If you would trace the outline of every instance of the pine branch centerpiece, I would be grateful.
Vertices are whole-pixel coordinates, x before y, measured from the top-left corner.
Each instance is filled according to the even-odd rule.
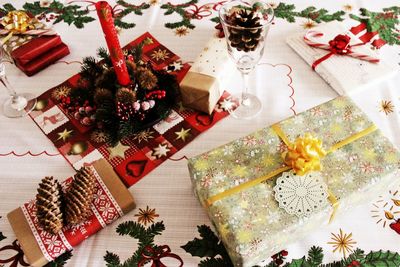
[[[79,121],[82,125],[95,128],[106,133],[108,143],[114,145],[123,138],[150,127],[167,116],[175,104],[178,93],[178,84],[175,77],[164,70],[155,70],[150,62],[146,62],[142,56],[142,49],[147,43],[147,39],[135,46],[131,46],[128,50],[122,50],[119,43],[109,5],[105,1],[101,1],[96,4],[99,17],[105,36],[110,54],[104,47],[98,50],[99,61],[92,57],[84,57],[78,86],[58,97],[62,108],[72,117]]]

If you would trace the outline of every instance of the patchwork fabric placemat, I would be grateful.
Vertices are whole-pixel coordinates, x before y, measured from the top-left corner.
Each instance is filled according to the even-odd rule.
[[[215,123],[230,114],[224,109],[229,101],[229,94],[225,92],[220,101],[223,105],[218,104],[212,115],[202,113],[187,109],[180,103],[172,110],[168,117],[151,127],[119,142],[112,148],[106,142],[106,137],[105,133],[90,126],[85,126],[66,112],[60,104],[60,96],[77,86],[80,76],[78,73],[61,84],[47,91],[38,97],[38,103],[35,109],[30,115],[45,135],[49,138],[64,157],[75,169],[79,169],[85,162],[91,162],[100,158],[104,158],[111,164],[122,180],[128,186],[133,185],[163,162],[190,142],[201,133],[212,127]],[[145,40],[143,50],[143,59],[149,61],[155,69],[163,69],[175,75],[180,82],[191,66],[181,61],[179,57],[157,41],[151,34],[146,33],[141,36],[123,48],[127,49]]]

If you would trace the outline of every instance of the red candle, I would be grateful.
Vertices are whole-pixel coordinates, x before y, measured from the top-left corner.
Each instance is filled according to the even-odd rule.
[[[119,42],[116,29],[115,29],[111,6],[105,1],[100,1],[95,4],[97,11],[98,16],[102,27],[110,54],[111,59],[119,84],[126,86],[130,84],[130,79],[128,71],[126,65],[124,55]]]

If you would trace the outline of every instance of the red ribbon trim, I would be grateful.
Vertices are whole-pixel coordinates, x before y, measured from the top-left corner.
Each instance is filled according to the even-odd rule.
[[[17,267],[18,265],[19,264],[23,266],[30,266],[29,264],[24,261],[24,253],[21,248],[17,240],[12,241],[12,245],[7,245],[1,248],[0,247],[0,251],[13,250],[17,252],[15,255],[7,259],[0,259],[0,263],[12,263],[8,266],[13,267]]]
[[[173,253],[171,253],[171,250],[168,245],[164,245],[159,247],[154,248],[150,246],[146,246],[143,250],[141,254],[141,259],[138,264],[138,267],[141,267],[150,260],[152,263],[151,267],[168,267],[160,261],[163,258],[173,258],[179,261],[180,263],[179,267],[183,267],[183,260],[177,255]]]

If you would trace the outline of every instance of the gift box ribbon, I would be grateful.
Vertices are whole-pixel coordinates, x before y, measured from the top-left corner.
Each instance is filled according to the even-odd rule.
[[[326,151],[322,150],[321,141],[314,139],[309,136],[309,141],[306,141],[307,138],[301,140],[297,140],[293,145],[289,140],[286,135],[278,124],[274,124],[272,128],[281,140],[285,143],[288,148],[288,151],[283,153],[283,155],[286,166],[281,167],[265,175],[252,180],[248,181],[210,197],[206,201],[206,205],[210,206],[217,201],[230,196],[246,189],[253,187],[274,177],[286,171],[293,170],[294,172],[304,174],[309,171],[318,170],[321,168],[319,161],[320,158],[337,150],[377,130],[377,126],[373,125],[338,142]],[[317,153],[313,153],[313,162],[311,167],[306,167],[298,162],[291,162],[293,161],[286,162],[287,156],[300,141],[307,144],[304,146],[312,147],[319,146],[313,151],[317,151]],[[329,221],[332,221],[336,213],[339,204],[338,200],[331,190],[328,189],[328,200],[331,204],[333,208],[333,211],[330,217]],[[296,157],[302,161],[306,157],[310,156],[310,155],[302,157]],[[318,163],[314,162],[318,157]]]
[[[349,56],[373,63],[377,63],[380,61],[379,58],[374,57],[370,55],[365,54],[356,52],[352,50],[353,47],[365,45],[364,43],[354,44],[356,45],[350,45],[350,37],[347,35],[338,34],[334,39],[329,41],[328,44],[315,41],[311,38],[323,37],[323,33],[315,31],[308,31],[303,38],[306,44],[312,47],[326,50],[330,51],[329,53],[320,58],[313,62],[312,67],[313,71],[321,63],[329,58],[334,55],[344,55]]]
[[[26,12],[22,11],[9,11],[7,15],[1,18],[0,23],[4,28],[0,30],[0,35],[8,34],[1,40],[1,44],[5,44],[13,35],[14,33],[18,34],[37,35],[54,35],[57,33],[51,29],[45,29],[43,24],[39,22],[36,18],[31,18]]]

